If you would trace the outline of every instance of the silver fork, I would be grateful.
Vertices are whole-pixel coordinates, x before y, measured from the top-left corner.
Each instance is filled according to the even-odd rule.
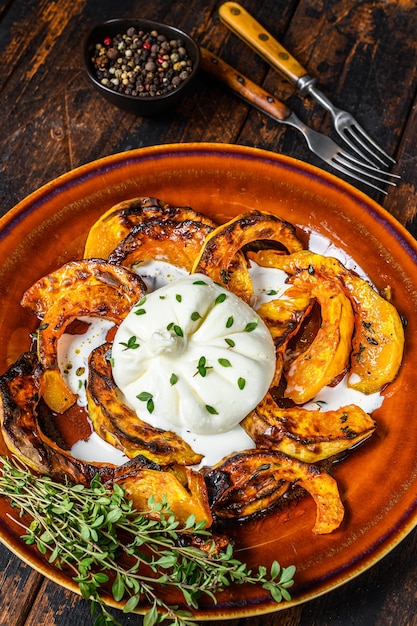
[[[311,77],[303,66],[260,24],[242,7],[237,2],[225,2],[219,9],[220,18],[231,30],[253,49],[267,62],[298,88],[302,95],[309,94],[331,114],[335,129],[346,143],[363,159],[371,164],[386,167],[395,162],[366,132],[357,122],[353,116],[347,112],[334,107],[330,101],[316,86],[316,79]]]
[[[262,88],[207,50],[201,47],[202,68],[209,73],[227,85],[230,89],[244,100],[269,116],[276,121],[296,128],[303,134],[310,150],[335,169],[383,193],[387,193],[383,188],[375,184],[375,181],[395,186],[394,182],[388,178],[392,175],[349,154],[339,146],[329,137],[312,129],[302,122],[288,107]]]

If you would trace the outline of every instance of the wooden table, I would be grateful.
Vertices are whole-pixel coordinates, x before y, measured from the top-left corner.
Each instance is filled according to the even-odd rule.
[[[316,129],[331,133],[329,118],[315,102],[299,99],[295,91],[219,22],[216,0],[168,1],[96,0],[0,0],[0,210],[3,214],[32,191],[70,169],[103,156],[149,145],[182,142],[226,142],[254,146],[296,157],[332,171],[309,152],[299,132],[277,124],[240,101],[202,73],[196,91],[185,100],[176,113],[153,121],[125,113],[106,104],[85,80],[81,53],[83,39],[94,23],[110,17],[137,16],[169,22],[185,29],[206,47],[291,104],[298,115]],[[397,161],[393,170],[402,177],[396,188],[390,188],[386,196],[365,187],[361,188],[380,203],[417,237],[417,100],[417,6],[415,0],[242,0],[243,5],[294,53],[338,105],[351,111]],[[302,605],[265,617],[237,620],[241,626],[282,625],[380,626],[417,624],[417,533],[413,532],[382,561],[340,589]],[[0,546],[0,622],[1,626],[64,625],[86,625],[92,623],[87,603],[38,574]],[[122,625],[142,623],[142,617],[118,615]]]

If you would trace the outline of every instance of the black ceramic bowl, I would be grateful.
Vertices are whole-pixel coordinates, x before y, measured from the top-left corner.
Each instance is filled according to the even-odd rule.
[[[191,90],[200,68],[200,49],[194,40],[185,32],[173,26],[153,21],[133,18],[107,20],[95,26],[86,38],[84,46],[84,62],[89,80],[98,92],[112,104],[120,108],[141,116],[154,116],[175,109],[186,94]],[[146,33],[156,30],[160,35],[164,35],[169,41],[181,39],[192,63],[192,70],[188,77],[177,87],[172,90],[161,95],[150,95],[142,96],[125,94],[103,85],[96,75],[96,71],[92,59],[94,55],[95,46],[99,43],[103,43],[106,38],[112,38],[118,34],[124,35],[130,27]]]

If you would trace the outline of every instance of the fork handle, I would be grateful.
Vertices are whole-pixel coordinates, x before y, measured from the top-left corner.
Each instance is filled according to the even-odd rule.
[[[277,99],[269,93],[233,68],[224,61],[201,46],[201,61],[203,70],[224,83],[230,89],[247,102],[264,112],[268,114],[275,119],[283,122],[290,116],[291,110],[282,102]]]
[[[299,87],[304,89],[307,83],[314,81],[308,74],[307,70],[260,24],[241,6],[235,2],[226,2],[219,7],[219,13],[221,21],[233,32],[260,55],[264,60],[277,70],[292,83]]]

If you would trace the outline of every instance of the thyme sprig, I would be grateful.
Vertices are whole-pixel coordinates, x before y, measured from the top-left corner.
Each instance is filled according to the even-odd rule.
[[[218,553],[212,534],[192,516],[180,527],[165,498],[159,503],[152,497],[148,501],[149,510],[139,513],[126,497],[122,488],[115,483],[109,487],[102,484],[97,476],[88,487],[78,484],[60,483],[45,476],[34,476],[28,467],[13,458],[0,457],[0,496],[7,497],[12,506],[19,509],[19,520],[12,518],[24,531],[22,538],[28,545],[34,545],[56,567],[70,572],[83,597],[91,602],[91,613],[94,618],[94,626],[116,626],[120,623],[107,609],[105,597],[110,593],[116,602],[124,602],[124,613],[132,612],[141,604],[149,607],[144,618],[144,626],[152,626],[169,619],[172,626],[191,626],[192,613],[170,605],[158,595],[158,587],[170,588],[181,593],[186,605],[197,610],[199,599],[204,595],[216,602],[216,594],[231,584],[258,584],[268,591],[276,602],[291,599],[288,589],[293,585],[294,566],[283,568],[275,561],[269,571],[263,565],[253,572],[245,564],[234,557],[232,545]],[[205,540],[208,550],[197,549],[189,539],[198,536]],[[32,520],[26,521],[25,514]]]

